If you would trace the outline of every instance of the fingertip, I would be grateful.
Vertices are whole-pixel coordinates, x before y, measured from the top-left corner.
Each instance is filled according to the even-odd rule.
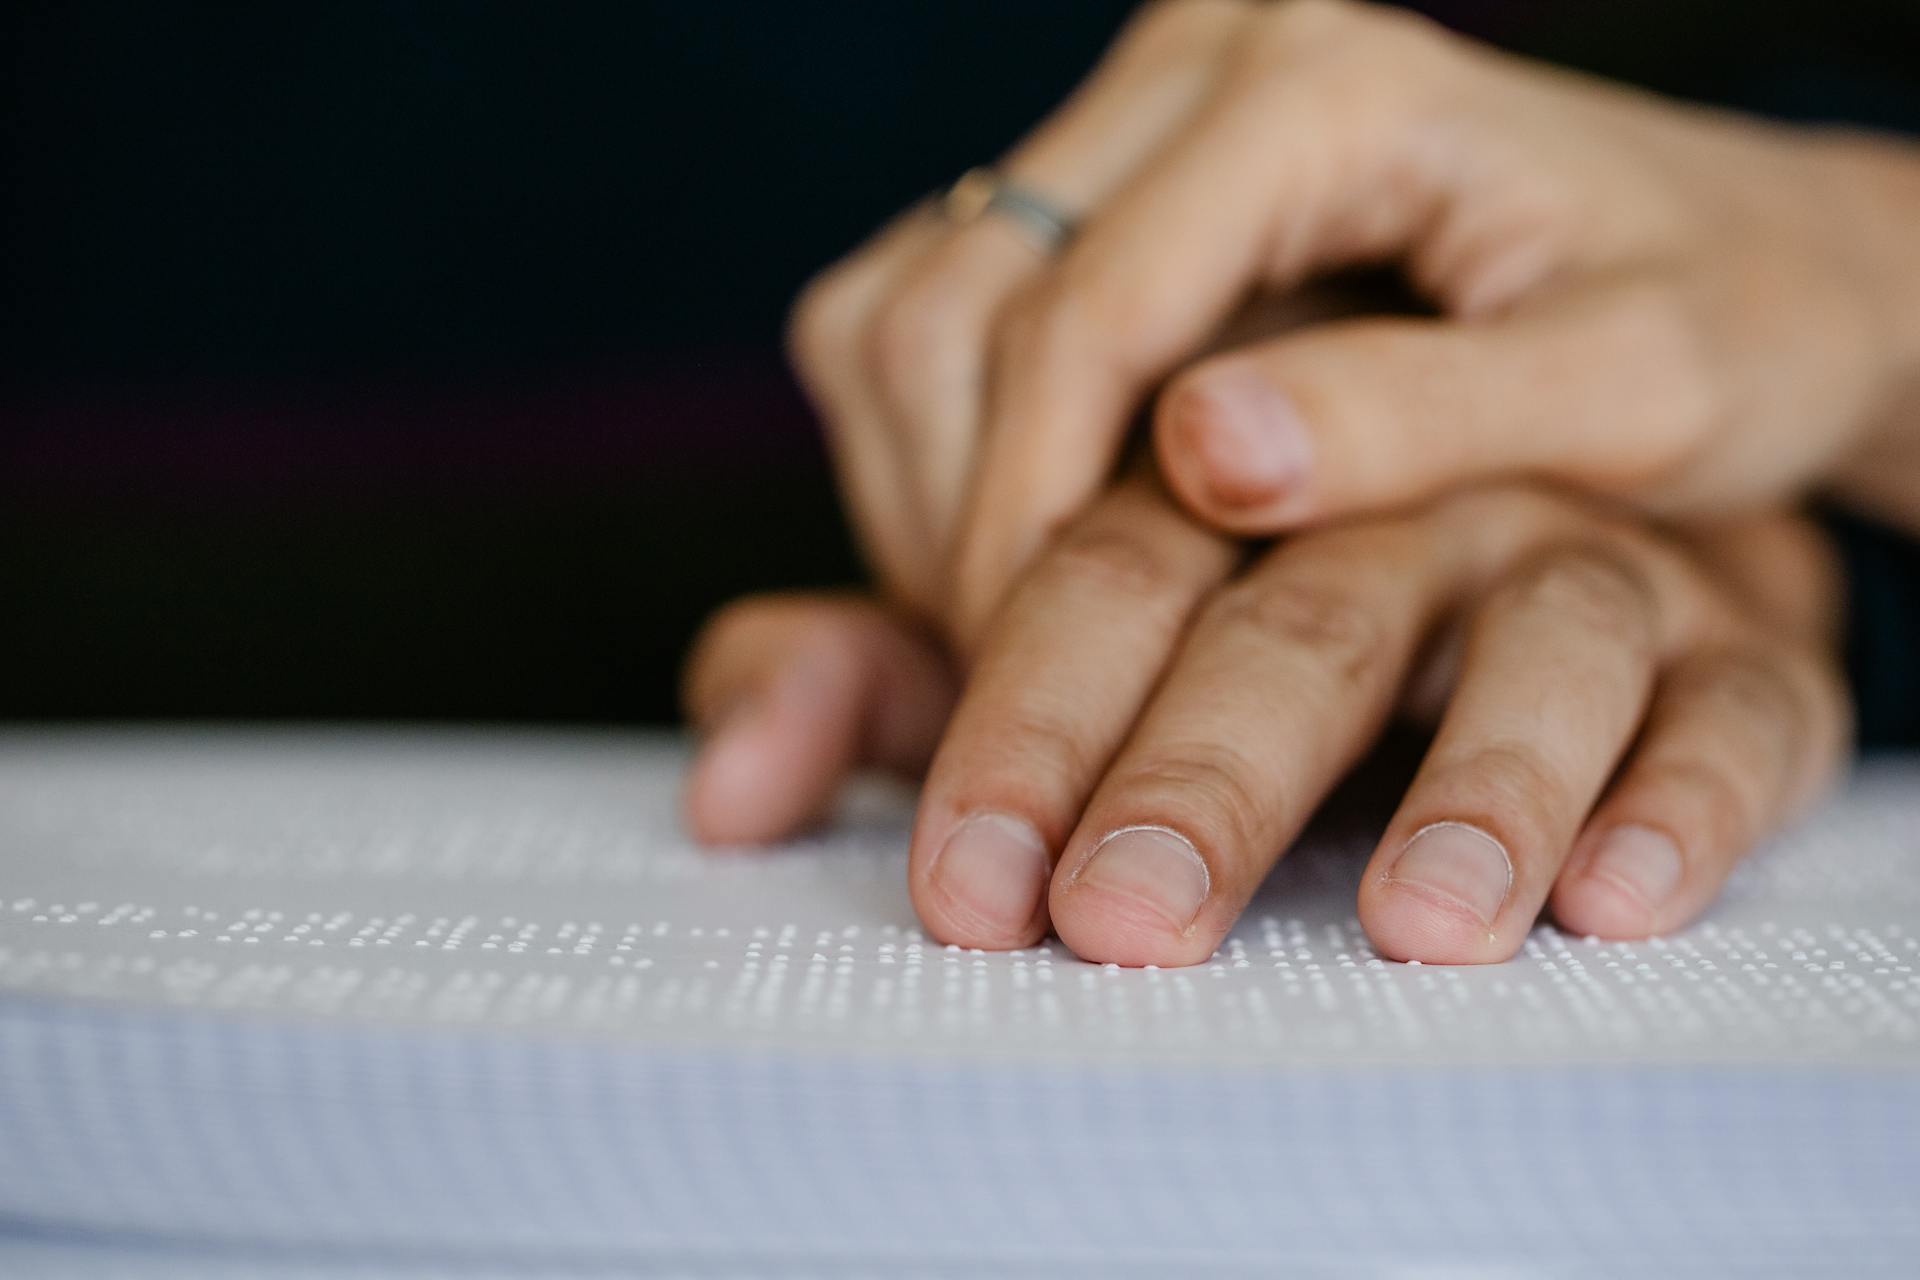
[[[1200,369],[1175,381],[1161,396],[1156,412],[1155,445],[1162,472],[1181,501],[1203,519],[1236,532],[1271,532],[1295,523],[1304,516],[1313,464],[1313,444],[1306,423],[1291,399],[1255,371],[1229,366]]]
[[[993,952],[1019,950],[1036,945],[1046,936],[1047,928],[1043,918],[1017,928],[1009,929],[992,919],[973,915],[964,904],[950,899],[937,890],[923,891],[915,895],[915,913],[930,938],[941,944]]]
[[[932,937],[945,944],[992,950],[1018,949],[1038,942],[1046,933],[1045,890],[1052,864],[1049,848],[1030,822],[1004,813],[982,812],[966,816],[949,827],[939,846],[923,858],[910,852],[910,865],[919,871],[911,877],[910,892],[917,914]],[[923,821],[914,837],[916,844],[926,839]]]
[[[702,745],[689,770],[683,794],[683,810],[689,830],[698,842],[712,846],[762,844],[788,836],[811,817],[805,797],[796,795],[791,773],[784,765],[776,728],[752,711],[737,712]]]
[[[1646,938],[1656,932],[1653,913],[1642,899],[1625,886],[1603,876],[1584,876],[1562,881],[1551,893],[1550,906],[1555,922],[1567,933],[1613,940],[1634,940]]]
[[[1685,863],[1677,842],[1663,831],[1633,822],[1616,826],[1599,838],[1589,856],[1577,859],[1554,887],[1550,901],[1555,920],[1574,933],[1621,940],[1645,938],[1659,931],[1661,919],[1673,901],[1685,875]]]
[[[1376,950],[1387,959],[1434,964],[1458,965],[1495,963],[1510,959],[1518,944],[1504,944],[1493,930],[1471,910],[1446,896],[1411,883],[1380,877],[1369,883],[1361,892],[1358,914],[1362,926]]]
[[[1190,932],[1175,931],[1157,911],[1134,897],[1094,887],[1077,887],[1052,907],[1054,931],[1073,954],[1086,962],[1134,967],[1177,967],[1200,963],[1213,953],[1212,944],[1197,945]]]
[[[785,839],[823,817],[856,760],[861,709],[847,654],[818,641],[790,650],[783,668],[722,717],[694,761],[688,775],[683,806],[695,837],[709,844],[763,844]]]
[[[1129,966],[1182,966],[1202,962],[1213,953],[1215,940],[1201,919],[1213,883],[1206,863],[1189,840],[1168,828],[1135,825],[1112,832],[1071,872],[1054,878],[1049,905],[1055,931],[1075,955],[1088,962]]]
[[[1359,894],[1358,915],[1365,931],[1381,954],[1398,960],[1440,964],[1494,963],[1512,957],[1520,939],[1502,942],[1497,927],[1513,896],[1514,863],[1505,843],[1478,825],[1445,819],[1420,826],[1388,862],[1378,856]]]

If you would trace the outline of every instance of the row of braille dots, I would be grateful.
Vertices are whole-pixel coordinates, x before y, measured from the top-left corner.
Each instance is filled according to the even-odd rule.
[[[665,922],[657,922],[650,928],[637,923],[628,925],[618,936],[608,961],[612,966],[645,969],[653,966],[655,960],[646,956],[633,954],[646,939],[662,940],[671,934],[673,928]],[[695,940],[728,940],[734,935],[730,927],[707,928],[696,926],[684,930],[685,936]],[[589,926],[593,931],[584,943],[575,943],[574,954],[587,956],[600,935],[599,926]],[[702,964],[705,969],[719,968],[719,960],[709,959]]]
[[[1053,948],[1047,943],[1033,952],[1019,951],[995,954],[948,944],[943,950],[941,993],[947,1005],[983,1005],[990,995],[994,978],[1005,977],[1015,992],[1035,981],[1051,982]],[[840,941],[833,955],[837,935],[827,930],[815,935],[813,952],[797,1002],[797,1012],[824,1011],[830,1015],[844,1014],[859,950],[853,941]],[[798,942],[798,930],[789,925],[781,930],[773,954],[767,955],[767,930],[760,929],[749,943],[731,1004],[737,1010],[749,1005],[765,1017],[778,1012],[790,961],[784,950]],[[903,944],[883,939],[873,956],[881,966],[903,964],[903,987],[911,993],[927,956],[926,946],[916,938]],[[1164,979],[1174,991],[1174,1003],[1191,1004],[1191,970],[1162,974],[1156,966],[1147,967],[1144,979],[1154,991]],[[1216,978],[1251,966],[1245,941],[1230,941],[1223,955],[1217,955],[1207,971]],[[1384,962],[1363,947],[1353,952],[1336,951],[1333,966],[1349,970],[1385,968]],[[1120,965],[1084,969],[1080,975],[1082,987],[1093,988],[1100,976],[1120,973]],[[873,1004],[884,1005],[894,993],[894,983],[880,979],[874,986]],[[1330,929],[1329,940],[1333,945],[1350,945],[1357,935],[1357,922],[1352,929]],[[1307,960],[1308,981],[1320,985],[1319,963]],[[1160,994],[1149,998],[1148,1009],[1157,1013],[1170,997]],[[839,936],[851,939],[859,930],[851,926]],[[1302,958],[1312,955],[1302,947],[1295,952]]]
[[[813,935],[811,955],[794,1002],[794,1013],[805,1016],[823,1013],[830,1018],[844,1018],[851,1010],[851,997],[861,949],[862,928],[856,925],[837,930],[820,930]],[[785,924],[776,931],[764,926],[753,930],[728,1002],[729,1012],[771,1019],[781,1012],[787,976],[801,935],[797,925]],[[870,1001],[876,1010],[890,1006],[897,991],[906,991],[911,1006],[927,958],[929,945],[920,931],[889,924],[881,927],[871,957],[882,968],[900,967],[899,978],[876,976],[870,988]],[[948,944],[942,952],[948,996],[959,981],[969,953],[975,970],[985,970],[989,963],[986,952]],[[1018,972],[1028,965],[1027,951],[1003,953],[1006,963]],[[1042,947],[1032,960],[1043,971],[1051,966],[1052,947]]]
[[[1607,980],[1621,987],[1660,981],[1667,973],[1691,982],[1705,981],[1720,970],[1709,953],[1686,939],[1649,938],[1641,942],[1603,940],[1590,934],[1576,939],[1549,925],[1536,928],[1522,953],[1540,957],[1539,970],[1555,981],[1581,983],[1599,990],[1598,984]],[[1655,954],[1652,959],[1644,958],[1639,948],[1644,947]]]
[[[1788,960],[1809,972],[1838,972],[1846,969],[1850,961],[1876,975],[1894,977],[1896,988],[1903,985],[1901,978],[1914,972],[1913,961],[1920,953],[1920,938],[1906,936],[1900,926],[1892,925],[1883,930],[1853,929],[1836,925],[1826,929],[1823,935],[1801,926],[1777,932],[1778,946],[1786,951]],[[1750,947],[1757,959],[1764,959],[1765,953],[1758,947]]]
[[[1769,926],[1777,947],[1785,949],[1789,968],[1773,974],[1750,974],[1754,986],[1770,989],[1767,996],[1776,1009],[1816,1017],[1822,1007],[1838,1011],[1864,1036],[1887,1036],[1906,1043],[1920,1040],[1920,984],[1914,983],[1912,961],[1920,950],[1920,940],[1907,936],[1897,924],[1881,931],[1833,925],[1819,932],[1801,926],[1784,930]],[[1745,945],[1756,958],[1766,955],[1746,934],[1736,934],[1735,945]],[[1764,961],[1763,970],[1779,970],[1779,962]]]
[[[1756,991],[1774,1006],[1805,1004],[1811,993],[1743,928],[1722,929],[1709,920],[1696,935],[1609,944],[1590,937],[1582,949],[1599,958],[1598,970],[1588,969],[1569,940],[1552,929],[1540,929],[1525,948],[1549,981],[1584,985],[1584,995],[1604,1012],[1618,1007],[1603,983],[1647,990],[1664,979],[1679,979],[1692,994],[1685,1003],[1674,996],[1643,1006],[1658,1012],[1666,1027],[1707,1027],[1707,1014],[1721,1026],[1750,1024]],[[1776,946],[1790,948],[1787,960],[1817,976],[1823,987],[1847,1000],[1846,1011],[1860,1011],[1873,1002],[1861,973],[1843,973],[1845,966],[1808,928],[1783,932],[1768,922],[1760,930]],[[1871,931],[1852,933],[1838,928],[1828,930],[1828,941],[1846,952],[1876,960],[1875,975],[1899,975],[1901,969],[1891,946]],[[1905,1037],[1913,1024],[1888,1006],[1881,1021]],[[1888,990],[1898,990],[1907,979],[1894,976]],[[1636,946],[1646,946],[1654,960],[1642,960]],[[1569,1000],[1577,1016],[1581,1006]]]
[[[1688,938],[1649,941],[1650,948],[1700,956],[1696,968],[1712,977],[1694,989],[1700,1008],[1717,1014],[1722,1025],[1750,1025],[1757,998],[1775,1019],[1825,1019],[1823,1008],[1837,1011],[1865,1035],[1885,1034],[1906,1042],[1920,1038],[1920,1022],[1909,1010],[1920,1009],[1920,988],[1911,980],[1912,965],[1900,962],[1920,948],[1896,926],[1887,932],[1899,936],[1899,949],[1877,931],[1834,925],[1821,932],[1799,926],[1783,929],[1775,921],[1761,924],[1759,941],[1743,927],[1722,927],[1709,921],[1699,929],[1699,942],[1716,949],[1721,959],[1740,968],[1725,973]],[[1683,970],[1681,976],[1700,982],[1700,974]],[[1874,986],[1871,979],[1885,977],[1884,990]],[[1784,961],[1769,958],[1784,950]]]
[[[221,918],[214,910],[189,905],[182,913],[188,920],[184,928],[151,930],[148,937],[192,939],[209,930],[215,941],[257,943],[275,934],[282,943],[323,946],[332,941],[343,941],[348,947],[391,946],[404,943],[417,926],[420,936],[410,939],[416,948],[456,951],[469,944],[482,928],[480,917],[470,915],[457,918],[441,916],[425,920],[415,913],[359,918],[345,910],[328,915],[312,911],[297,919],[278,909],[249,908],[218,930],[207,929]],[[543,925],[505,916],[479,943],[480,949],[525,952],[539,943]],[[553,930],[553,944],[542,948],[547,954],[592,954],[606,930],[600,923],[563,922]],[[146,923],[154,918],[154,909],[126,904],[99,918],[101,923]],[[631,951],[648,927],[634,923],[622,932],[616,950]],[[77,919],[58,906],[47,908],[52,914],[34,919]],[[671,927],[663,922],[651,926],[652,936],[663,936]],[[83,904],[83,910],[96,910],[96,904]],[[720,928],[715,936],[725,937],[729,931]]]
[[[1718,938],[1653,938],[1638,942],[1610,942],[1591,936],[1576,938],[1544,925],[1532,934],[1522,953],[1536,961],[1536,972],[1559,992],[1551,1009],[1586,1030],[1618,1037],[1627,1026],[1657,1024],[1666,1035],[1716,1035],[1715,1029],[1750,1024],[1753,1004],[1750,994],[1714,958],[1727,958]]]
[[[1583,980],[1595,1019],[1617,1020],[1621,1010],[1600,981],[1628,989],[1638,1009],[1670,1031],[1716,1034],[1714,1028],[1752,1026],[1757,997],[1775,1011],[1768,1017],[1793,1016],[1796,1009],[1811,1009],[1812,994],[1744,929],[1707,922],[1692,936],[1650,939],[1641,944],[1585,941],[1585,948],[1601,957],[1598,972],[1586,970],[1563,936],[1547,928],[1537,932],[1557,954],[1542,956],[1539,967],[1552,981]],[[1820,977],[1829,992],[1841,996],[1845,1013],[1862,1012],[1872,1001],[1863,977],[1835,972],[1845,964],[1831,959],[1810,930],[1794,929],[1783,935],[1771,921],[1760,930],[1778,945],[1794,947],[1789,956]],[[1881,1024],[1903,1039],[1911,1035],[1914,1023],[1889,1007],[1879,1010]],[[1635,946],[1644,946],[1658,963],[1642,959]],[[1576,1017],[1586,1010],[1581,1002],[1570,1002]]]
[[[1270,968],[1284,972],[1299,969],[1309,973],[1321,971],[1324,957],[1335,968],[1388,968],[1388,964],[1375,952],[1356,918],[1323,923],[1318,927],[1320,950],[1316,950],[1309,923],[1298,917],[1281,918],[1269,915],[1244,923],[1227,941],[1224,960],[1236,969],[1252,967],[1252,949],[1243,935],[1250,930],[1256,934],[1256,945],[1264,952]],[[1217,954],[1211,963],[1219,965],[1224,957]]]
[[[28,917],[32,923],[74,924],[89,919],[102,926],[145,924],[155,917],[155,908],[124,902],[102,912],[99,902],[83,901],[69,905],[56,902],[43,904],[33,897],[24,897],[7,903],[0,899],[0,908]]]
[[[1033,981],[1048,983],[1053,979],[1052,946],[995,955],[951,945],[942,950],[939,1021],[946,1024],[985,1022],[996,979],[1008,978],[1007,1014],[1012,1021],[1059,1020],[1061,1005],[1048,997],[1030,1005],[1019,994]],[[1161,1019],[1170,1012],[1195,1010],[1196,978],[1203,972],[1222,978],[1235,968],[1251,968],[1244,942],[1229,945],[1207,970],[1144,970],[1137,979],[1148,995],[1136,1002],[1137,982],[1114,984],[1099,980],[1120,973],[1119,965],[1080,969],[1080,988],[1097,995],[1093,1007],[1109,1030],[1115,1021],[1135,1022],[1142,1013]],[[841,942],[837,954],[815,950],[793,1010],[798,1014],[824,1013],[831,1018],[846,1016],[857,950],[851,942]],[[752,941],[730,1006],[737,1012],[748,1007],[760,1017],[774,1017],[781,1008],[782,990],[790,961],[783,953],[766,954],[765,940]],[[1302,972],[1283,974],[1289,982],[1303,984],[1322,1005],[1336,1005],[1333,972],[1346,969],[1349,982],[1371,975],[1384,978],[1385,962],[1363,950],[1337,953],[1325,974],[1318,962],[1306,961]],[[881,965],[903,964],[901,1019],[912,1020],[918,1011],[911,997],[928,952],[917,940],[904,946],[882,941],[875,956]],[[1418,1021],[1390,989],[1376,1018],[1390,1023],[1411,1024]],[[895,982],[883,977],[875,979],[868,1001],[873,1012],[885,1012],[895,993]],[[1336,944],[1350,942],[1350,931],[1334,930],[1329,939]],[[833,934],[817,936],[816,945],[830,945]],[[783,932],[783,946],[796,940],[792,929]]]
[[[1004,975],[1015,990],[1033,981],[1051,981],[1053,948],[1046,943],[1032,953],[1017,951],[995,954],[950,944],[943,948],[943,995],[949,999],[966,993],[976,1002],[985,995],[993,977]],[[790,924],[781,929],[772,956],[766,955],[768,929],[756,929],[736,984],[736,1007],[749,991],[761,1013],[777,1010],[790,961],[783,951],[798,942],[798,929]],[[831,1013],[845,997],[858,954],[854,941],[838,941],[836,954],[827,953],[837,942],[833,931],[822,931],[813,938],[815,949],[798,1002],[803,1011],[824,1004]],[[1326,930],[1330,946],[1354,948],[1334,951],[1331,964],[1338,969],[1384,969],[1386,964],[1365,947],[1356,921],[1346,928],[1335,925]],[[1280,921],[1265,921],[1270,951],[1282,968],[1291,968],[1287,944],[1314,983],[1321,966],[1305,946],[1305,925],[1298,920],[1286,922],[1294,936],[1284,940],[1279,936]],[[883,939],[873,957],[882,966],[903,963],[907,985],[919,977],[926,954],[925,944],[916,938],[903,944]],[[1214,978],[1251,967],[1247,942],[1236,937],[1214,958],[1206,971]],[[1121,965],[1085,969],[1080,975],[1082,986],[1092,986],[1101,974],[1119,974]],[[1185,970],[1164,975],[1182,993],[1193,990]],[[1158,966],[1146,966],[1144,981],[1157,985],[1163,978]],[[858,935],[858,927],[849,927],[837,936],[850,939]],[[1290,981],[1300,981],[1300,974],[1286,974]],[[825,989],[828,976],[835,980],[831,989]]]
[[[514,977],[495,971],[479,973],[464,970],[437,984],[430,974],[392,966],[374,974],[361,969],[324,966],[304,973],[285,965],[244,965],[229,970],[203,961],[182,960],[168,965],[155,976],[173,1000],[222,1007],[289,1005],[313,1012],[336,1012],[349,1007],[361,1014],[388,1017],[407,1015],[423,1008],[440,1021],[477,1021],[496,1016],[508,1021],[556,1020],[608,1024],[621,1023],[645,995],[637,977],[598,978],[580,987],[564,974],[526,974]]]
[[[248,908],[216,929],[221,917],[216,911],[190,906],[182,914],[195,923],[173,931],[172,936],[189,940],[200,935],[200,924],[208,927],[214,942],[256,944],[275,936],[284,945],[325,946],[330,935],[341,935],[355,918],[351,913],[342,911],[329,914],[310,912],[296,919],[281,911],[264,908]],[[156,930],[150,935],[157,938],[169,936],[167,930]]]
[[[776,930],[765,926],[754,927],[746,944],[740,971],[726,1002],[725,1013],[737,1016],[745,1011],[762,1020],[774,1020],[780,1013],[793,951],[799,942],[799,927],[789,922]],[[835,990],[824,1002],[829,1017],[845,1016],[850,1006],[850,988],[858,954],[859,926],[848,926],[837,935],[831,930],[817,931],[812,940],[813,951],[796,1003],[796,1011],[804,1016],[822,1009],[822,993],[829,965],[835,969]],[[876,959],[883,964],[894,964],[898,944],[891,938],[900,932],[897,926],[885,926],[883,940],[877,944]],[[911,965],[917,974],[922,943],[916,938],[907,944]],[[830,958],[826,949],[837,947],[837,953]]]
[[[1566,985],[1592,989],[1600,1000],[1611,1001],[1612,997],[1602,985],[1608,975],[1628,983],[1634,982],[1636,974],[1656,976],[1652,963],[1642,960],[1631,944],[1603,943],[1595,938],[1577,939],[1549,926],[1534,929],[1523,945],[1521,955],[1535,961],[1535,970],[1555,985]],[[1693,950],[1690,946],[1685,956],[1676,951],[1673,967],[1686,969]],[[1653,939],[1644,944],[1659,952],[1669,948],[1663,939]]]
[[[1661,976],[1650,961],[1643,960],[1631,944],[1604,943],[1596,938],[1575,938],[1549,926],[1537,927],[1523,945],[1521,956],[1534,962],[1531,975],[1493,986],[1487,993],[1494,1001],[1513,1001],[1525,1009],[1525,1017],[1510,1025],[1528,1040],[1543,1044],[1566,1043],[1580,1031],[1589,1036],[1616,1037],[1641,1024],[1639,1016],[1649,1008],[1647,1000],[1626,1001],[1620,988],[1636,988]],[[1706,1025],[1699,1015],[1668,992],[1660,992],[1662,1023],[1670,1029],[1695,1032]],[[1701,976],[1686,966],[1688,958],[1676,952],[1670,963],[1696,981]],[[1542,978],[1555,997],[1543,1002],[1536,982]],[[1656,939],[1644,944],[1657,951],[1667,951],[1666,942]]]
[[[1057,970],[1054,946],[995,954],[950,945],[936,952],[917,940],[879,942],[865,1009],[897,1032],[909,1033],[930,1018],[940,1027],[956,1030],[1063,1021],[1063,1004],[1050,992]],[[1196,1012],[1200,970],[1146,970],[1130,982],[1101,981],[1122,972],[1118,967],[1078,967],[1079,988],[1092,999],[1085,1024],[1111,1037],[1119,1023],[1136,1027],[1147,1014],[1161,1027],[1168,1013]],[[808,962],[790,1013],[839,1020],[849,1015],[859,949],[852,942],[833,943],[833,934],[813,939],[817,946]],[[786,1009],[783,996],[793,960],[762,937],[748,943],[746,959],[727,1001],[727,1014],[763,1020],[777,1019]],[[923,1007],[916,994],[930,956],[938,956],[939,1002]],[[789,946],[798,941],[796,930],[784,930],[779,944]],[[1332,983],[1331,975],[1312,975],[1315,984]],[[1233,959],[1230,951],[1217,971],[1226,973]],[[996,1011],[993,1000],[1004,993],[1003,1005]],[[1365,962],[1347,960],[1357,970]],[[898,965],[897,977],[886,973]]]
[[[1279,982],[1279,994],[1288,1001],[1309,1001],[1324,1012],[1343,1007],[1338,979],[1358,995],[1354,1007],[1369,1025],[1394,1028],[1402,1038],[1417,1038],[1422,1022],[1398,987],[1386,980],[1403,966],[1389,964],[1374,951],[1356,917],[1310,926],[1305,918],[1265,915],[1243,922],[1208,964],[1208,976],[1219,980],[1234,972],[1252,980],[1256,948],[1264,953],[1265,981],[1242,983],[1223,995],[1223,1013],[1230,1026],[1259,1040],[1298,1039],[1303,1029],[1296,1024],[1283,1029],[1275,1021],[1266,983]],[[1425,989],[1447,988],[1448,999],[1459,999],[1454,975],[1441,969],[1422,975],[1418,984]]]
[[[1310,1001],[1323,1011],[1348,1008],[1365,1024],[1408,1040],[1424,1037],[1426,1018],[1405,991],[1406,974],[1414,973],[1414,987],[1429,994],[1425,1003],[1450,1007],[1464,1000],[1466,993],[1453,970],[1389,963],[1375,952],[1356,918],[1317,925],[1319,949],[1315,948],[1314,930],[1299,916],[1282,920],[1268,915],[1254,922],[1257,935],[1252,944],[1236,932],[1208,967],[1211,977],[1225,977],[1228,971],[1253,971],[1253,946],[1265,949],[1266,973],[1252,972],[1226,996],[1226,1017],[1263,1040],[1297,1039],[1298,1026],[1282,1028],[1269,1020],[1275,1016],[1268,995],[1276,981],[1280,996],[1289,1001]]]
[[[211,935],[215,942],[257,944],[275,934],[283,945],[325,946],[326,934],[339,934],[353,919],[350,913],[340,912],[330,917],[316,912],[291,923],[284,912],[254,907],[243,912]],[[178,937],[189,938],[196,936],[196,930],[187,928],[178,931]],[[155,936],[164,936],[164,931],[156,931]],[[208,916],[210,924],[215,917]]]
[[[615,935],[601,922],[564,921],[552,926],[511,916],[502,917],[483,934],[481,918],[470,915],[457,918],[441,916],[425,920],[411,912],[389,917],[369,917],[345,939],[346,946],[391,946],[408,940],[406,935],[418,926],[419,936],[410,940],[416,948],[456,951],[470,945],[517,954],[537,949],[548,955],[594,955],[611,936],[616,959],[637,949],[645,938],[664,939],[674,930],[668,922],[630,923]],[[343,911],[330,917],[310,912],[302,922],[287,928],[284,941],[321,943],[329,935],[341,935],[356,918]],[[269,934],[286,924],[287,915],[275,909],[250,909],[226,929],[235,936]],[[708,929],[697,926],[681,932],[691,939],[727,939],[733,931],[726,927]],[[197,931],[181,930],[177,936],[192,937]],[[167,931],[155,931],[154,937],[168,936]]]
[[[336,941],[350,947],[391,946],[401,941],[420,918],[408,912],[391,918],[378,916],[361,920],[349,911],[331,913],[309,912],[296,917],[275,908],[248,908],[210,934],[214,942],[258,944],[275,936],[282,944],[322,947]],[[200,925],[212,926],[221,920],[218,912],[189,905],[182,913],[192,924],[175,930],[156,929],[149,937],[191,939],[201,935]],[[463,933],[478,922],[470,918],[456,923],[442,916],[428,925],[428,935],[436,941],[455,929]],[[435,941],[415,940],[415,946],[433,946]],[[348,931],[358,921],[359,927]]]
[[[1716,950],[1720,960],[1735,965],[1757,985],[1766,985],[1768,972],[1781,970],[1781,954],[1785,962],[1812,974],[1846,972],[1850,963],[1877,976],[1892,977],[1895,990],[1913,970],[1912,960],[1920,951],[1920,939],[1905,936],[1897,925],[1882,931],[1834,925],[1820,933],[1800,925],[1783,930],[1773,921],[1759,926],[1760,940],[1741,927],[1725,927],[1707,921],[1698,930],[1699,943]],[[1647,945],[1656,951],[1668,951],[1674,958],[1671,967],[1678,970],[1689,961],[1701,974],[1717,972],[1714,956],[1688,937],[1650,940]],[[1692,971],[1685,971],[1682,976],[1697,977]],[[1612,944],[1629,950],[1631,944]]]
[[[275,908],[247,908],[220,928],[221,912],[191,904],[180,912],[185,919],[181,927],[152,929],[148,937],[192,939],[209,934],[215,941],[256,943],[274,936],[284,943],[320,946],[339,940],[352,947],[391,946],[409,941],[407,935],[418,927],[420,936],[410,939],[415,947],[456,951],[478,939],[480,949],[520,953],[536,948],[550,955],[592,955],[608,937],[614,938],[615,964],[639,962],[625,959],[646,939],[665,939],[676,932],[669,922],[629,923],[616,935],[600,922],[563,921],[551,928],[551,942],[540,946],[548,925],[504,916],[484,935],[479,916],[423,918],[415,913],[360,918],[349,912],[310,913],[296,917]],[[0,902],[0,908],[29,916],[34,923],[75,923],[90,917],[102,925],[149,924],[158,916],[154,907],[125,902],[103,912],[97,902],[43,904],[30,897]],[[724,940],[733,936],[731,928],[693,926],[676,931],[690,940]],[[888,925],[887,932],[918,937],[918,932]],[[819,943],[825,946],[832,934],[822,933]]]

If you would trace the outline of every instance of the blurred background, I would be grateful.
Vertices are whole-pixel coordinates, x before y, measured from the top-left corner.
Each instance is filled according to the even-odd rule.
[[[747,589],[857,580],[813,422],[783,370],[783,309],[802,281],[895,210],[996,154],[1083,75],[1132,6],[1119,0],[978,0],[941,4],[569,4],[365,2],[233,6],[12,0],[0,23],[0,716],[349,716],[619,721],[672,719],[677,660],[702,614]],[[1452,25],[1521,50],[1671,91],[1786,116],[1920,129],[1920,4],[1913,1],[1460,0],[1419,5]],[[1862,532],[1867,554],[1901,554]]]

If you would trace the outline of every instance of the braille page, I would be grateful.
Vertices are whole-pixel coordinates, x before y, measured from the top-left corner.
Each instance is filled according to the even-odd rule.
[[[1056,944],[1000,956],[943,948],[918,932],[903,886],[908,798],[871,792],[829,829],[779,850],[706,852],[688,845],[674,816],[684,745],[666,737],[434,732],[16,732],[0,735],[0,1274],[79,1276],[373,1275],[995,1276],[1909,1274],[1920,1243],[1919,760],[1871,765],[1820,816],[1751,859],[1704,921],[1663,941],[1605,944],[1540,927],[1514,963],[1468,970],[1388,964],[1371,952],[1351,913],[1356,879],[1377,827],[1327,832],[1292,852],[1215,958],[1189,970],[1123,971],[1079,963]]]
[[[900,796],[859,804],[835,827],[781,849],[709,851],[690,845],[676,821],[683,745],[663,737],[327,732],[16,732],[0,738],[0,991],[22,999],[709,1046],[809,1047],[970,1057],[1229,1062],[1920,1062],[1920,761],[1871,765],[1815,820],[1750,859],[1703,922],[1666,940],[1611,944],[1539,927],[1513,964],[1480,968],[1409,967],[1377,958],[1351,914],[1356,879],[1376,831],[1361,828],[1294,850],[1210,963],[1178,971],[1122,971],[1079,963],[1056,942],[1005,955],[944,948],[918,930],[903,886],[908,806]]]

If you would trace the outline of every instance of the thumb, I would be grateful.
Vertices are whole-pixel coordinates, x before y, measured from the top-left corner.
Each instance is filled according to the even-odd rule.
[[[1166,483],[1189,509],[1216,528],[1244,535],[1272,534],[1351,513],[1416,501],[1465,482],[1516,474],[1546,476],[1615,495],[1643,494],[1686,464],[1710,425],[1716,397],[1670,304],[1652,305],[1639,288],[1615,288],[1517,312],[1493,322],[1399,317],[1348,321],[1305,330],[1200,361],[1170,381],[1156,402],[1155,447]]]

